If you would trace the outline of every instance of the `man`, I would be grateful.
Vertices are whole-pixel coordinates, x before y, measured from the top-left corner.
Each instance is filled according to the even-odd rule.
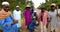
[[[19,32],[21,28],[21,9],[20,11],[19,6],[16,6],[16,10],[13,11],[14,19],[18,21],[18,23],[16,24],[18,28]]]
[[[32,20],[32,13],[30,8],[32,8],[28,5],[27,4],[26,9],[24,12],[25,23],[28,29],[29,29],[29,26]]]
[[[39,20],[39,24],[41,27],[41,32],[47,32],[47,28],[46,27],[49,20],[49,16],[48,12],[45,7],[46,6],[41,6],[41,12],[39,14],[39,18],[38,16]]]
[[[57,32],[58,29],[56,29],[60,26],[58,25],[59,23],[58,24],[60,13],[58,9],[55,8],[57,7],[55,3],[52,3],[51,6],[51,11],[49,12],[51,24],[51,32]]]
[[[17,21],[16,21],[12,18],[11,13],[9,10],[10,10],[9,4],[10,5],[8,2],[3,2],[2,5],[2,11],[1,9],[0,14],[1,12],[0,17],[1,15],[0,20],[0,24],[3,30],[3,32],[19,32],[17,30],[17,26],[15,24],[19,22]]]
[[[38,18],[37,11],[34,11],[33,15],[32,13],[32,21],[30,25],[29,26],[30,31],[31,29],[31,32],[33,32],[37,30],[36,27],[38,27]]]

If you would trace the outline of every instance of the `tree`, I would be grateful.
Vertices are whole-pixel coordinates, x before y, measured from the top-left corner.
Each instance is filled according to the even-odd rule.
[[[49,2],[43,3],[40,5],[44,5],[49,12],[50,10],[51,3],[55,3],[56,5],[60,7],[60,0],[49,0]],[[40,7],[37,8],[40,9]]]
[[[11,12],[12,11],[16,8],[16,5],[19,5],[22,11],[23,11],[26,5],[26,0],[17,0],[19,1],[15,0],[0,0],[0,11],[2,6],[1,5],[2,2],[6,1],[10,3]]]

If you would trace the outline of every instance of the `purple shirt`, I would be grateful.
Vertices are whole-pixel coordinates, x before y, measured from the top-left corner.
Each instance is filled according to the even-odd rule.
[[[25,23],[28,27],[29,26],[32,20],[32,14],[31,10],[25,10],[24,15],[25,19]]]

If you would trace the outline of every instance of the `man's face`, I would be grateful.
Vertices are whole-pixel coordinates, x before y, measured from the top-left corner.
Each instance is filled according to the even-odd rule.
[[[55,6],[51,6],[51,9],[54,10],[57,8]]]
[[[34,16],[36,16],[36,12],[34,12]]]
[[[45,8],[41,8],[41,12],[44,12],[45,10]]]
[[[32,9],[30,7],[26,7],[27,10]]]
[[[16,7],[16,10],[19,10],[19,7]]]
[[[11,8],[7,5],[4,5],[3,8],[7,13],[10,9]]]

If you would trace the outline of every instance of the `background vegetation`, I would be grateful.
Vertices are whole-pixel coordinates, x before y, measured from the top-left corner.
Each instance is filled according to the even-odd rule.
[[[31,6],[33,9],[34,5],[33,7],[33,2],[31,1],[27,1],[26,3],[26,0],[0,0],[0,10],[2,9],[1,6],[2,7],[1,3],[2,5],[2,2],[7,1],[10,3],[11,12],[13,12],[13,11],[16,7],[16,5],[19,5],[22,12],[22,22],[24,18],[23,17],[23,13],[27,4],[30,3],[31,3]],[[40,3],[42,4],[38,7],[36,8],[40,9],[40,6],[43,5],[47,8],[48,11],[50,11],[50,7],[51,3],[56,3],[56,5],[60,7],[60,0],[48,0],[50,1],[46,0],[46,3]],[[0,30],[1,30],[1,29],[0,28]]]
[[[55,3],[57,7],[58,5],[60,8],[60,0],[46,0],[46,3],[43,3],[37,8],[40,9],[40,6],[43,5],[45,6],[48,11],[50,11],[50,9],[51,3]]]

